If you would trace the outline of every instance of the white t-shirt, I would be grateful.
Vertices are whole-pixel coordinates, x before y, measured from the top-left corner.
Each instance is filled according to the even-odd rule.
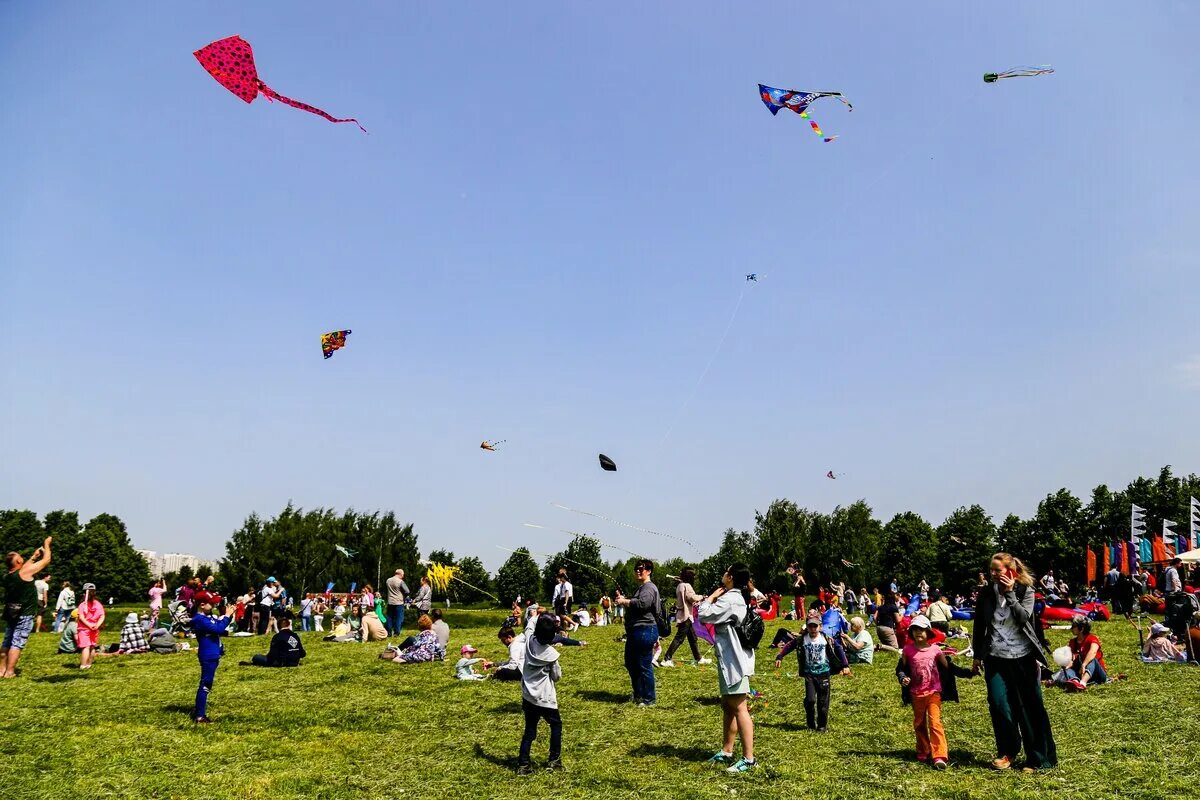
[[[39,603],[44,605],[48,603],[49,584],[45,581],[41,579],[36,579],[34,583]]]
[[[555,585],[552,601],[556,604],[560,598],[567,596],[574,598],[572,585],[568,580]]]
[[[581,609],[573,614],[574,619],[580,627],[589,627],[591,624],[591,616],[587,609]]]

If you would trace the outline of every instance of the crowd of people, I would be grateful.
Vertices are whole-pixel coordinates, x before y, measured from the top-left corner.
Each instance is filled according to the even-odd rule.
[[[983,676],[995,744],[994,768],[1010,769],[1024,750],[1024,770],[1053,768],[1058,755],[1041,690],[1054,686],[1078,693],[1116,679],[1088,614],[1071,615],[1067,644],[1051,652],[1041,617],[1047,607],[1073,605],[1068,585],[1049,572],[1038,581],[1017,557],[998,552],[970,592],[949,597],[922,580],[906,594],[894,581],[869,593],[839,584],[822,586],[808,603],[804,577],[795,564],[788,571],[796,599],[782,618],[804,622],[802,630],[778,629],[772,642],[776,669],[795,653],[807,727],[820,734],[828,729],[834,678],[875,662],[877,652],[897,652],[895,672],[903,702],[912,709],[916,760],[941,770],[950,766],[941,702],[958,700],[957,680]],[[636,583],[627,596],[620,588],[591,607],[579,601],[565,569],[559,573],[548,607],[519,597],[496,635],[508,658],[493,664],[468,643],[461,646],[453,674],[459,679],[520,682],[525,726],[518,752],[518,773],[532,772],[532,745],[543,720],[550,729],[548,769],[561,769],[563,726],[556,689],[563,669],[559,648],[586,645],[577,635],[581,628],[621,623],[631,701],[642,709],[657,705],[657,670],[673,668],[678,651],[686,641],[695,666],[715,664],[722,716],[721,748],[708,760],[735,774],[756,768],[750,686],[762,621],[778,613],[780,595],[759,593],[745,564],[730,564],[711,593],[696,592],[694,569],[686,568],[677,579],[674,608],[668,610],[653,579],[654,562],[639,558],[634,567]],[[208,701],[224,649],[221,637],[272,635],[267,652],[240,663],[256,667],[298,667],[307,654],[300,632],[321,632],[325,642],[387,642],[379,658],[402,665],[445,661],[451,636],[442,609],[433,607],[431,586],[424,576],[412,594],[399,568],[379,592],[369,585],[348,593],[306,593],[297,603],[274,576],[236,597],[224,598],[215,591],[214,578],[190,580],[173,593],[161,579],[148,588],[146,612],[125,614],[117,643],[100,644],[107,613],[93,583],[84,583],[79,595],[64,581],[53,609],[52,631],[60,634],[59,652],[79,654],[81,670],[91,669],[97,657],[177,652],[195,645],[201,671],[192,718],[206,725]],[[6,632],[0,658],[0,677],[13,678],[22,651],[49,609],[50,538],[27,559],[9,552],[4,580]],[[1191,610],[1180,627],[1154,622],[1140,654],[1145,662],[1195,661]],[[1118,574],[1085,591],[1105,595],[1120,612],[1154,599],[1155,576]],[[1190,577],[1176,558],[1158,578],[1167,605],[1178,602]],[[1124,605],[1122,576],[1141,588],[1130,605]],[[404,639],[404,629],[411,609],[416,628]],[[969,668],[954,662],[957,655],[971,660]],[[971,631],[955,621],[971,619]]]

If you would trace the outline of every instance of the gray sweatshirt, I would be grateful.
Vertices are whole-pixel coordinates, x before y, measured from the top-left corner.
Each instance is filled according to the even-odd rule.
[[[537,706],[554,709],[558,708],[555,684],[561,677],[560,654],[552,645],[542,645],[533,635],[527,636],[525,658],[522,670],[522,698]]]

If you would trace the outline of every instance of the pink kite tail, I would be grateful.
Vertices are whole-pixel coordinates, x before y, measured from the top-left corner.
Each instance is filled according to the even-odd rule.
[[[277,93],[259,79],[258,84],[259,91],[270,100],[277,100],[295,108],[315,114],[324,118],[333,123],[354,122],[364,133],[368,133],[356,119],[350,118],[340,119],[332,116],[323,110],[287,97]]]

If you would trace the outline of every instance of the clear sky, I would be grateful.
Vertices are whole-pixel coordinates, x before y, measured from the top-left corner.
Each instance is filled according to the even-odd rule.
[[[694,540],[709,553],[726,527],[751,528],[754,512],[781,496],[822,511],[865,497],[882,519],[911,508],[937,523],[959,505],[981,502],[993,515],[1030,514],[1045,492],[1124,483],[1170,462],[1179,473],[1200,470],[1199,192],[1200,3],[773,3],[535,4],[299,3],[6,3],[0,4],[0,335],[0,507],[119,514],[138,546],[215,556],[250,511],[272,516],[286,505],[392,510],[415,525],[423,552],[439,546],[501,564],[499,545],[557,551],[568,537],[522,527],[524,521],[578,529],[594,521],[550,507],[554,501]],[[280,93],[363,122],[371,135],[260,98],[248,107],[205,74],[191,51],[235,32],[253,44],[261,78]],[[791,113],[772,118],[757,97],[756,84],[846,92],[855,109],[818,102],[812,116],[839,139],[826,145]],[[670,542],[598,522],[599,537],[661,557],[680,553]],[[1056,75],[984,85],[984,71],[1045,62]],[[350,327],[349,347],[322,361],[319,333]],[[481,439],[508,439],[499,453],[480,451]],[[598,452],[616,459],[618,473],[600,471]]]

